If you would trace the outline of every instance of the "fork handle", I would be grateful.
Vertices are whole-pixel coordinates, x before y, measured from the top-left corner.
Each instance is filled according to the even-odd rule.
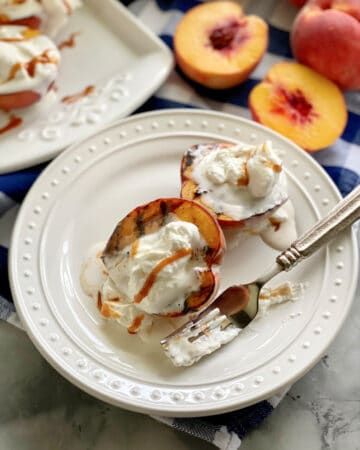
[[[328,214],[300,237],[286,250],[277,257],[276,262],[281,266],[283,270],[287,271],[294,267],[300,260],[312,254],[342,230],[350,225],[355,221],[360,218],[360,184],[348,195],[338,203],[335,206]]]

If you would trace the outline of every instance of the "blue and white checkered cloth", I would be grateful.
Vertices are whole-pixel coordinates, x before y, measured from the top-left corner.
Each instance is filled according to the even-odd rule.
[[[223,91],[209,90],[190,81],[176,68],[167,81],[137,112],[180,107],[212,109],[250,118],[247,100],[249,92],[265,75],[272,64],[292,58],[289,42],[289,31],[295,10],[286,0],[245,0],[241,2],[246,12],[262,16],[269,24],[270,37],[268,50],[261,62],[248,80],[238,87]],[[239,447],[245,435],[260,425],[277,405],[286,392],[282,392],[267,401],[231,413],[197,419],[181,419],[155,418],[179,430],[186,432],[212,443],[221,449],[234,450]],[[43,164],[28,169],[0,176],[0,318],[19,326],[9,287],[7,263],[9,240],[18,209],[29,188],[47,164]],[[328,173],[344,196],[360,183],[360,92],[347,92],[346,97],[349,119],[345,130],[341,137],[330,147],[313,155]],[[192,0],[137,0],[125,2],[131,10],[171,48],[173,34],[177,24],[185,11],[200,2]]]

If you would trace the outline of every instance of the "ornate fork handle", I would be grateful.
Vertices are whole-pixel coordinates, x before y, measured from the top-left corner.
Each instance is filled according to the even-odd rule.
[[[282,269],[287,271],[294,267],[298,261],[314,253],[319,248],[338,234],[342,230],[347,227],[360,218],[360,184],[347,196],[336,205],[329,213],[329,214],[295,241],[291,246],[277,257],[276,262],[280,265]]]

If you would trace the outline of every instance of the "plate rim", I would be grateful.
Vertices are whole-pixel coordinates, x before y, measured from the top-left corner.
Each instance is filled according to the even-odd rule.
[[[151,406],[139,404],[138,399],[134,397],[133,401],[129,398],[125,401],[111,395],[107,392],[95,390],[80,378],[78,373],[74,377],[74,369],[67,370],[48,349],[48,345],[42,346],[43,338],[32,329],[26,318],[26,312],[22,310],[20,294],[17,298],[17,286],[15,265],[16,261],[17,233],[26,210],[27,199],[36,187],[42,180],[47,178],[47,174],[78,147],[108,131],[133,122],[141,121],[145,118],[169,115],[181,115],[210,116],[221,119],[226,117],[240,124],[244,123],[253,128],[275,135],[286,144],[296,148],[316,169],[321,171],[328,183],[337,198],[341,198],[338,189],[324,169],[308,154],[278,133],[250,120],[227,113],[197,109],[168,109],[137,114],[104,127],[95,134],[73,144],[46,167],[29,191],[20,208],[11,238],[9,257],[9,273],[10,285],[17,311],[28,334],[35,346],[48,362],[64,377],[91,395],[116,406],[120,406],[130,410],[150,414],[159,414],[167,416],[190,417],[219,414],[248,406],[257,402],[268,398],[286,386],[293,383],[300,378],[319,361],[323,354],[336,337],[349,313],[355,294],[358,275],[359,254],[354,231],[350,232],[351,249],[354,255],[351,284],[348,290],[349,299],[346,310],[335,332],[332,333],[331,338],[327,337],[321,351],[306,364],[302,364],[302,369],[284,383],[253,396],[250,400],[234,404],[234,401],[215,402],[209,408],[209,404],[203,405],[203,409],[188,405],[182,408],[167,408],[162,405],[157,406],[155,401]],[[230,137],[224,135],[224,139]],[[180,132],[176,129],[176,134]]]

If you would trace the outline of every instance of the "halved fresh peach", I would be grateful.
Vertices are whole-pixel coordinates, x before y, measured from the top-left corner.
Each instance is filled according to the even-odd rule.
[[[253,88],[249,96],[249,105],[254,119],[282,134],[296,143],[301,147],[309,151],[316,151],[331,145],[342,133],[347,123],[347,111],[344,97],[337,85],[312,69],[301,64],[290,62],[281,62],[271,67],[264,80]]]
[[[192,200],[200,204],[206,208],[215,216],[222,228],[236,227],[251,231],[255,230],[262,221],[270,217],[288,198],[286,191],[279,191],[278,195],[269,197],[267,202],[262,206],[256,198],[253,199],[254,205],[253,213],[248,209],[246,214],[241,218],[232,216],[221,211],[221,206],[218,201],[215,203],[219,204],[217,209],[210,205],[207,199],[212,193],[200,186],[198,181],[194,179],[194,171],[199,162],[212,152],[224,149],[229,149],[235,145],[231,143],[210,143],[206,144],[195,145],[191,147],[184,153],[181,164],[181,179],[182,183],[181,190],[181,197],[185,199]],[[247,188],[249,180],[246,163],[244,163],[245,174],[243,179],[238,181],[239,187]],[[281,167],[274,167],[274,169],[281,171]],[[240,204],[233,206],[243,206]]]
[[[190,292],[185,300],[183,311],[163,314],[160,311],[159,316],[180,316],[203,308],[210,302],[217,291],[219,280],[219,276],[214,267],[221,263],[225,248],[225,240],[221,229],[217,221],[204,207],[193,201],[177,198],[161,198],[140,206],[131,211],[128,215],[119,222],[107,243],[102,256],[105,266],[109,266],[120,251],[130,246],[134,246],[142,236],[154,233],[173,220],[189,222],[196,225],[205,244],[201,251],[192,252],[187,249],[178,250],[175,254],[167,258],[157,265],[147,278],[143,287],[133,300],[135,304],[140,303],[151,287],[156,277],[157,272],[162,269],[162,265],[170,263],[177,258],[190,254],[191,258],[202,259],[205,265],[197,273],[199,281],[199,288]]]
[[[245,80],[260,61],[267,47],[268,39],[268,26],[261,18],[254,15],[246,16],[243,12],[241,6],[234,2],[228,1],[217,1],[215,2],[206,2],[189,10],[178,24],[174,37],[174,50],[176,59],[180,67],[189,78],[207,87],[218,89],[228,88],[239,84]]]

